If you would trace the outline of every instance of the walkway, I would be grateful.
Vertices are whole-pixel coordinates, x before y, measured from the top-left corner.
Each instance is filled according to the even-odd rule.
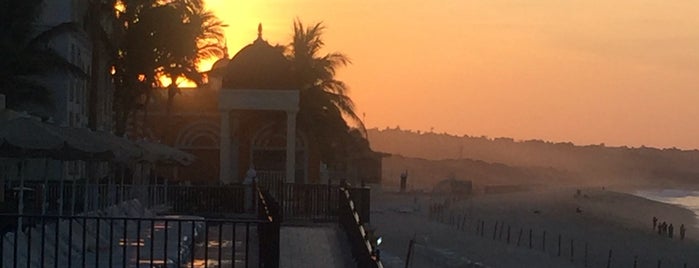
[[[356,267],[352,259],[350,248],[343,232],[335,225],[327,224],[329,225],[311,226],[284,226],[281,228],[280,241],[280,268],[303,267],[336,267],[343,268]]]

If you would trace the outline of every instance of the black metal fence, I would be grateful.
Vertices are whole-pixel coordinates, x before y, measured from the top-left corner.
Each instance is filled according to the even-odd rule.
[[[249,220],[207,219],[199,217],[175,216],[151,218],[19,215],[15,214],[0,214],[0,220],[5,226],[1,233],[0,254],[0,267],[196,267],[278,267],[279,226],[277,222],[266,220],[253,219]],[[272,254],[269,250],[276,246],[277,266],[269,263]],[[22,228],[17,228],[14,224],[21,216],[23,220]]]
[[[168,186],[167,191],[167,205],[170,213],[195,213],[201,216],[223,216],[233,214],[240,214],[245,212],[245,196],[246,186],[239,184],[233,185],[177,186]],[[247,199],[253,199],[252,195]],[[252,186],[248,186],[252,191]]]

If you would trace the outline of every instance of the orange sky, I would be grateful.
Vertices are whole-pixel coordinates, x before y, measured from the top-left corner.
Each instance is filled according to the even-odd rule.
[[[263,23],[265,38],[271,43],[289,44],[291,37],[293,20],[297,17],[308,24],[322,20],[328,28],[325,38],[328,50],[344,52],[354,63],[341,71],[339,78],[349,84],[360,115],[365,112],[367,127],[399,126],[404,129],[428,130],[433,127],[436,132],[572,142],[580,144],[595,144],[691,148],[699,148],[699,2],[692,0],[614,0],[537,0],[451,0],[433,1],[399,0],[360,1],[338,0],[317,1],[305,0],[259,0],[255,1],[207,0],[207,4],[228,24],[227,39],[232,54],[255,39],[258,21]]]

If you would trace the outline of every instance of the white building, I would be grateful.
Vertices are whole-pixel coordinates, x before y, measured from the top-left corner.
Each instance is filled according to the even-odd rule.
[[[37,21],[36,30],[38,34],[63,24],[72,23],[72,29],[61,31],[49,41],[49,46],[60,55],[74,65],[78,67],[84,72],[84,76],[73,74],[69,72],[56,72],[38,79],[50,90],[54,107],[50,109],[37,107],[32,112],[48,118],[54,123],[61,126],[84,128],[93,127],[98,130],[107,131],[112,131],[113,119],[112,102],[114,89],[111,79],[107,50],[101,47],[98,57],[97,66],[93,66],[93,44],[88,33],[88,0],[44,0],[41,15]],[[65,179],[70,180],[85,178],[89,175],[84,161],[70,161],[62,165],[57,161],[49,161],[48,165],[42,160],[31,160],[25,176],[31,180],[41,180],[48,170],[50,180],[57,174],[62,173]],[[95,82],[98,88],[95,94],[91,94],[90,76],[93,68],[99,68]],[[94,176],[100,177],[105,176],[106,166],[97,167],[98,172]],[[97,105],[90,111],[90,98],[94,98]],[[105,26],[110,23],[101,23],[107,33],[111,32],[111,28]],[[93,120],[92,127],[89,120]]]

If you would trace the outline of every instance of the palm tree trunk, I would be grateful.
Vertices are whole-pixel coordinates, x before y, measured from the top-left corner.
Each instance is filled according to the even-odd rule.
[[[174,82],[178,79],[175,77],[171,80],[173,81],[168,87],[168,95],[166,107],[166,113],[165,124],[166,122],[165,132],[161,135],[165,140],[166,144],[173,145],[174,141],[171,141],[170,136],[169,136],[173,128],[172,116],[171,116],[173,101],[178,89],[177,84]]]
[[[90,1],[89,5],[88,24],[88,35],[90,39],[92,51],[90,80],[90,90],[88,96],[88,127],[93,130],[96,130],[98,121],[97,108],[100,99],[99,88],[99,80],[102,69],[100,65],[100,40],[98,31],[98,27],[100,27],[100,15],[99,5],[93,1]]]
[[[148,108],[151,97],[151,93],[149,92],[148,92],[145,97],[145,101],[143,105],[143,118],[142,123],[140,127],[142,137],[146,138],[146,130],[148,114]]]

